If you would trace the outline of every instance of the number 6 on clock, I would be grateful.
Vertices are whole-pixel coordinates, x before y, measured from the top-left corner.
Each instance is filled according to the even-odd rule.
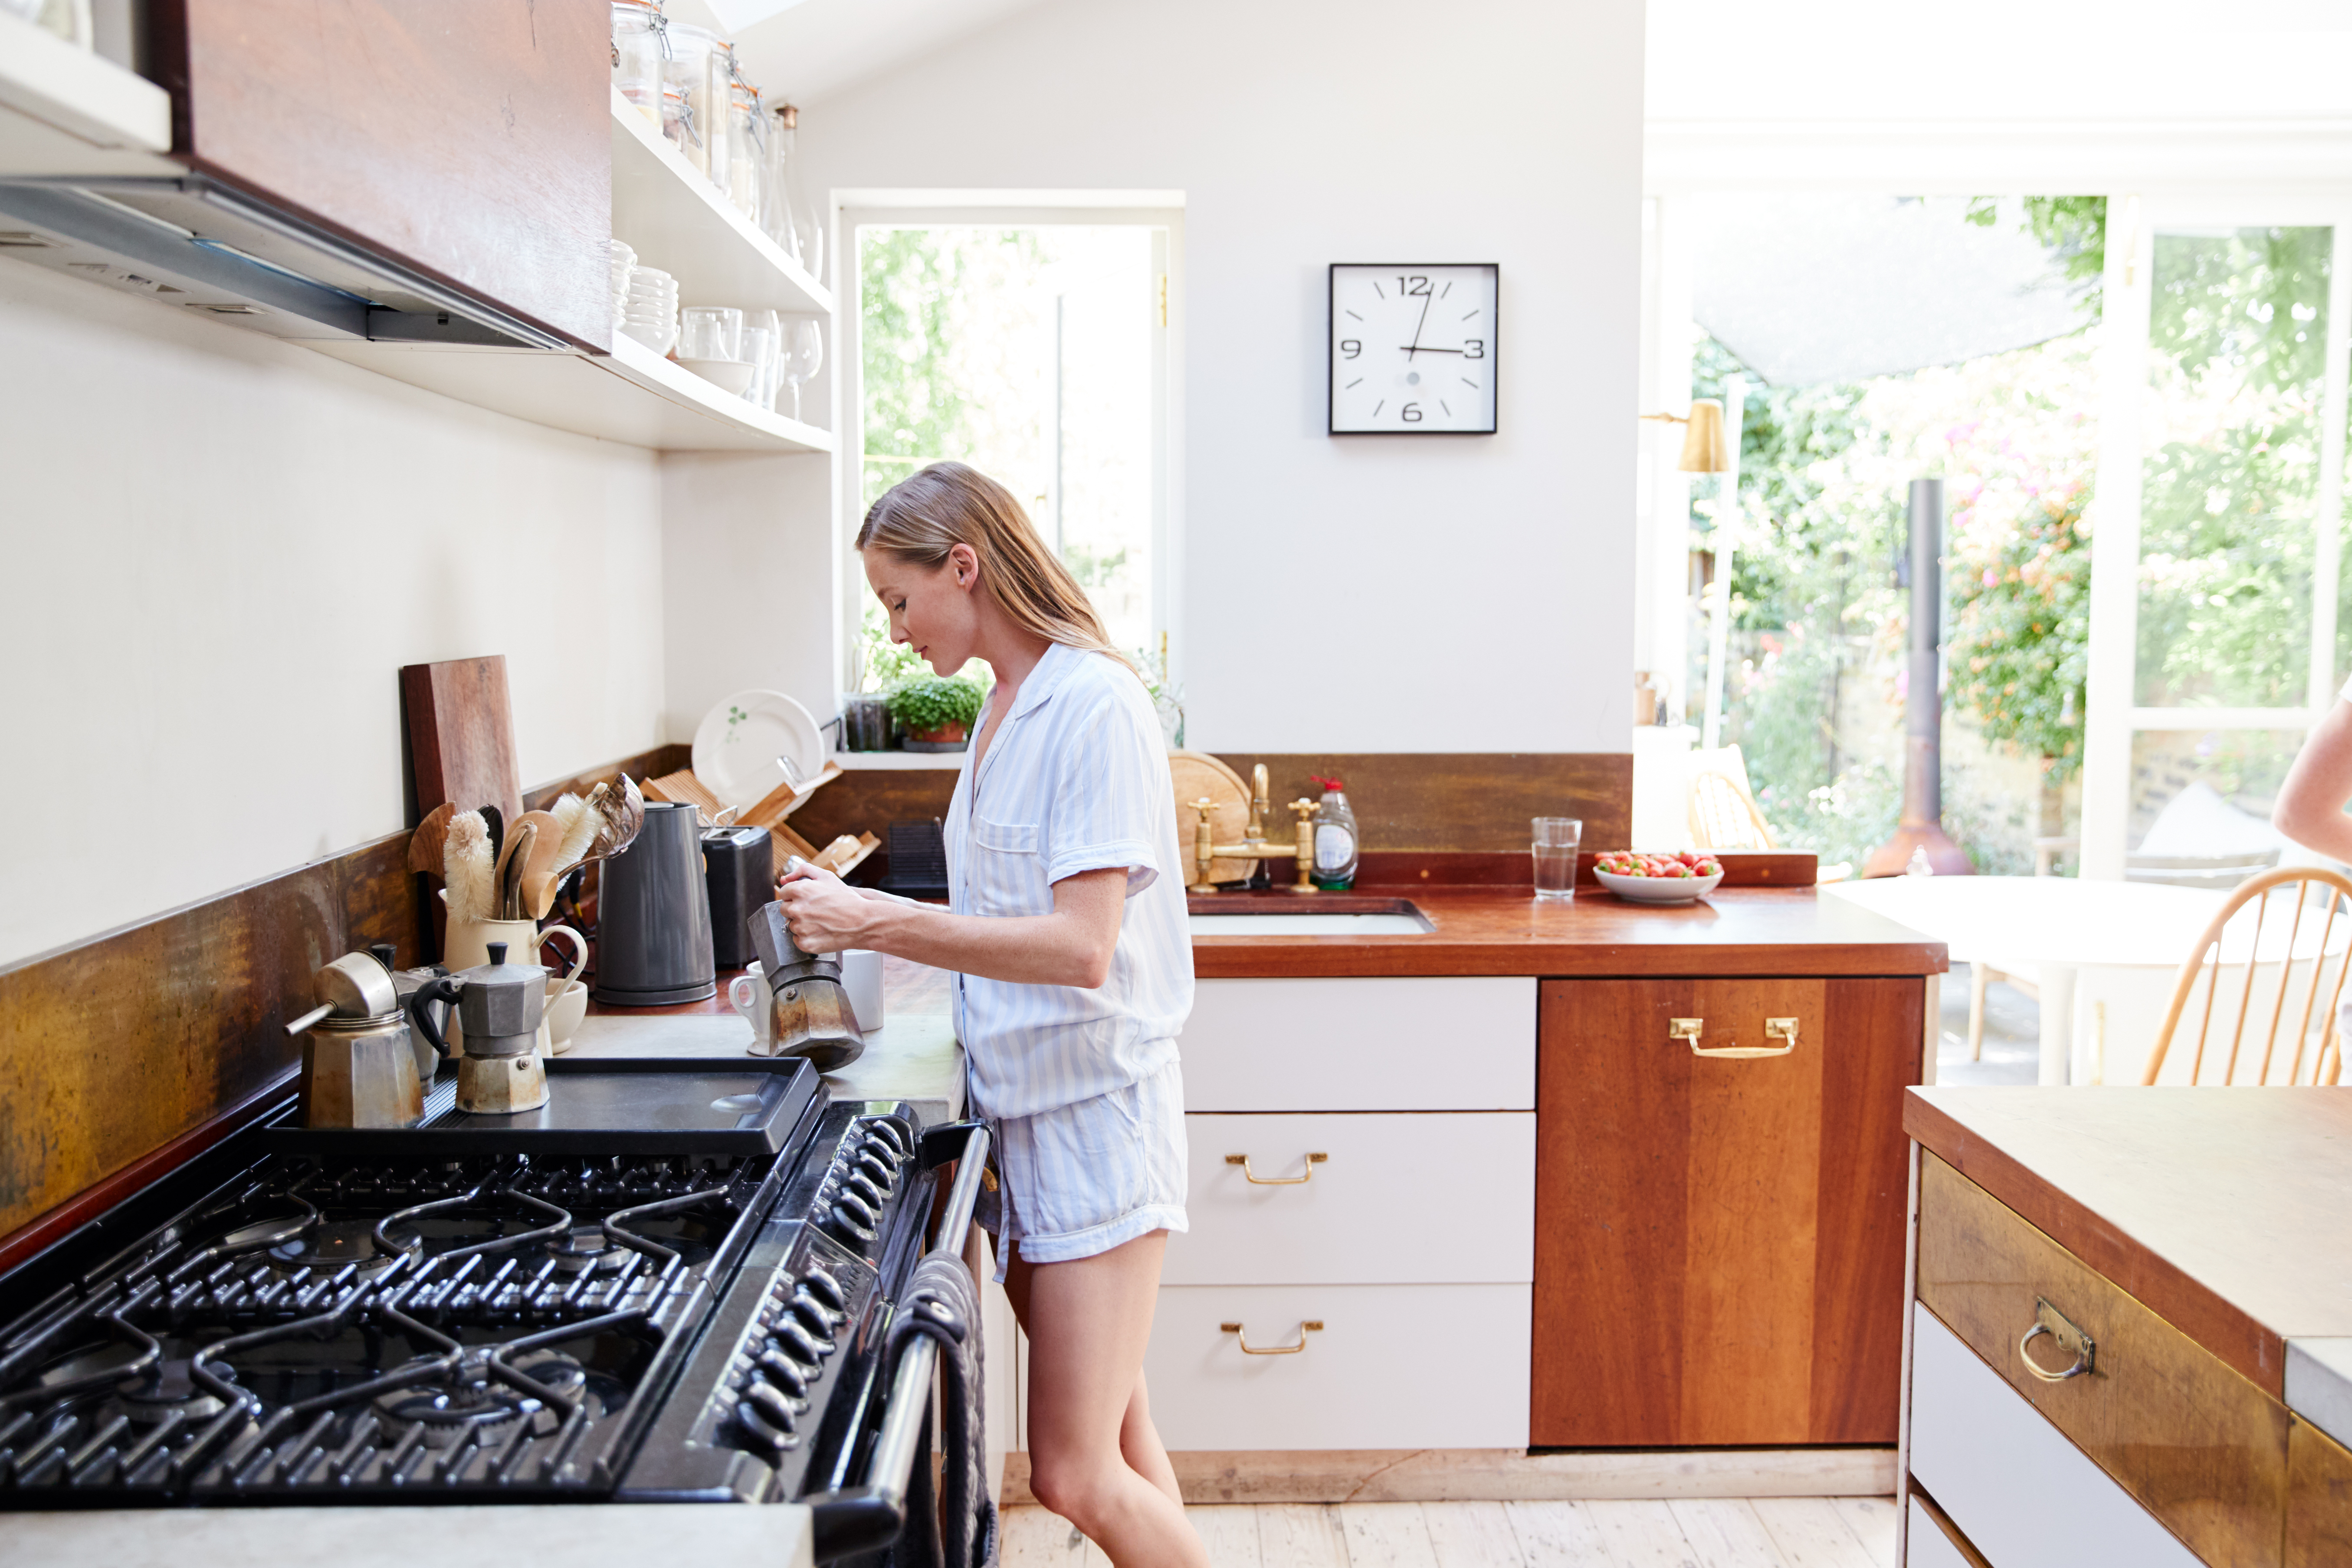
[[[1328,433],[1332,434],[1491,434],[1496,430],[1499,267],[1496,264],[1332,264],[1328,269]]]

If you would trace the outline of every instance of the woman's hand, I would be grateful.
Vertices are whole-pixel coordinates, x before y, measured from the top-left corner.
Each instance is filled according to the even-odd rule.
[[[791,935],[803,952],[830,954],[863,945],[874,904],[834,873],[803,863],[778,883],[777,891]]]

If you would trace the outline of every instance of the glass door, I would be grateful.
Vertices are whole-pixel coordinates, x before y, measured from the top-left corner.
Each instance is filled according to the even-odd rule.
[[[2333,699],[2349,653],[2339,646],[2339,557],[2346,421],[2347,275],[2338,255],[2348,227],[2329,212],[2285,201],[2213,207],[2122,196],[2109,202],[2104,427],[2093,531],[2093,599],[2083,827],[2083,874],[2108,878],[2259,853],[2277,840],[2267,820],[2278,787],[2315,713]]]

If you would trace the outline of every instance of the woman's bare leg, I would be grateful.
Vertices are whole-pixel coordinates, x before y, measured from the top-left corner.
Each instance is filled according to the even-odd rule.
[[[1209,1568],[1205,1549],[1183,1515],[1172,1471],[1150,1423],[1141,1372],[1167,1233],[1155,1232],[1096,1257],[1066,1263],[1032,1265],[1015,1256],[1007,1269],[1006,1291],[1029,1338],[1028,1428],[1033,1495],[1095,1542],[1119,1568]]]

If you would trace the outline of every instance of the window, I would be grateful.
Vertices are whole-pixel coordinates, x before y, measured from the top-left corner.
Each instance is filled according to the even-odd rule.
[[[1005,484],[1086,590],[1118,647],[1157,655],[1170,617],[1167,294],[1174,214],[856,212],[844,214],[856,268],[856,342],[844,359],[855,383],[854,486],[844,486],[854,521],[892,484],[932,461],[965,461]],[[845,565],[852,628],[865,625],[868,599],[854,559]]]

